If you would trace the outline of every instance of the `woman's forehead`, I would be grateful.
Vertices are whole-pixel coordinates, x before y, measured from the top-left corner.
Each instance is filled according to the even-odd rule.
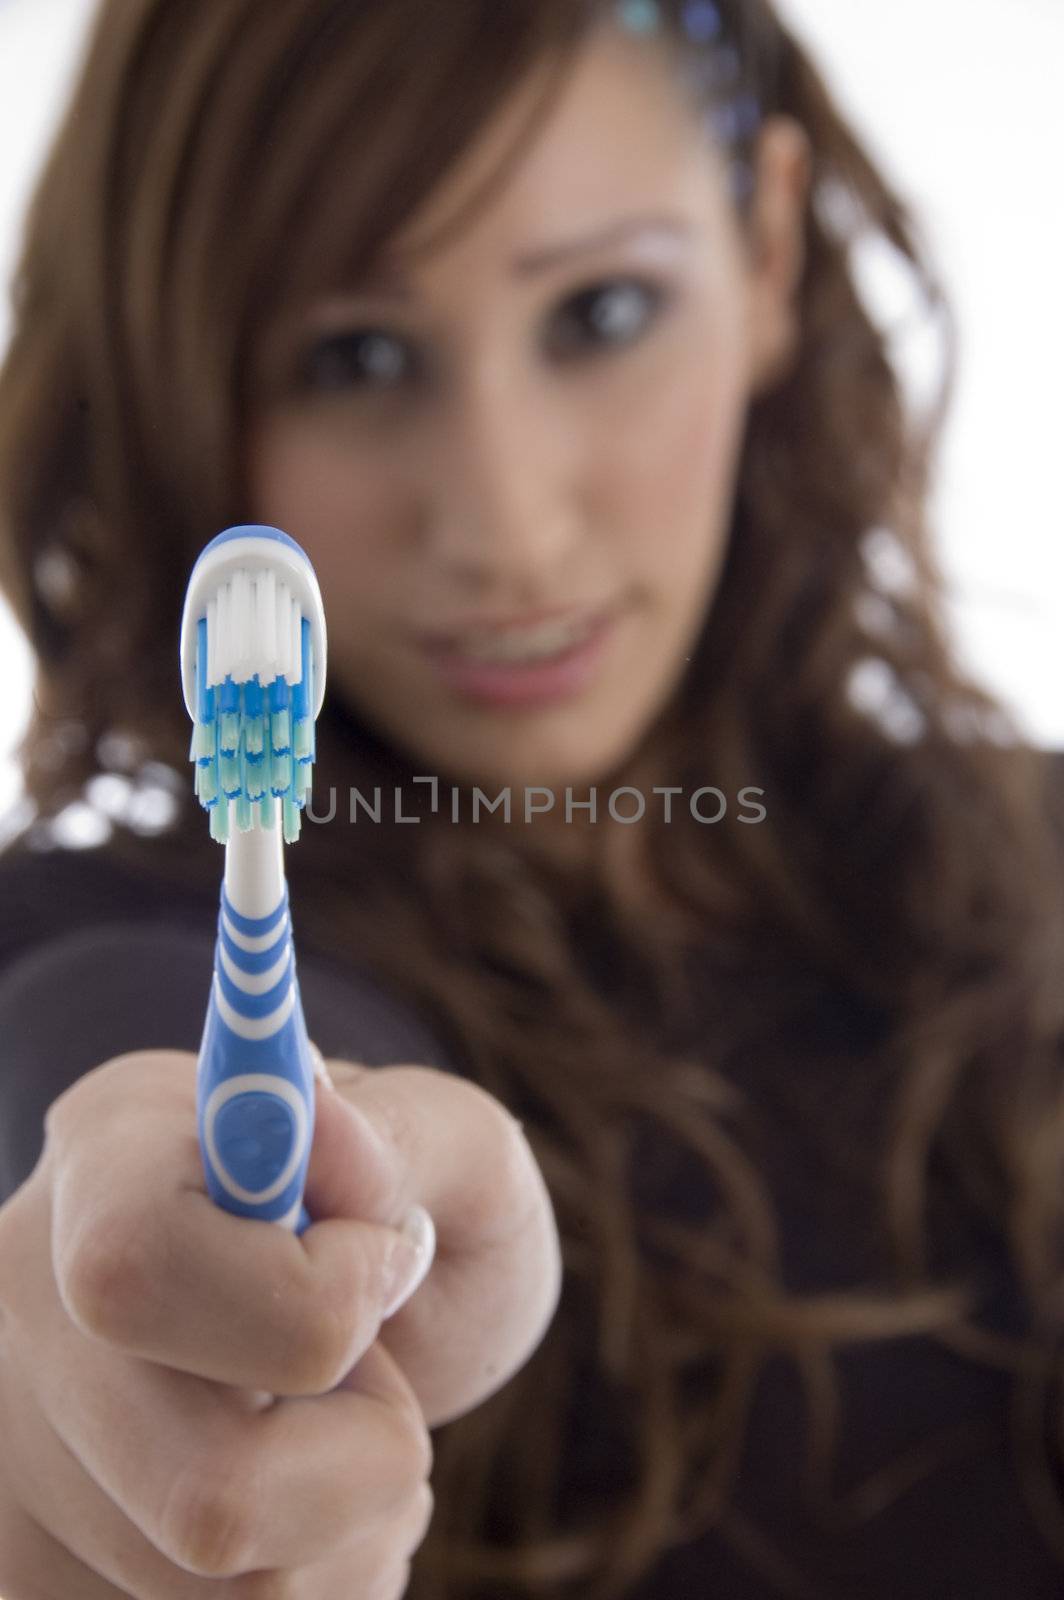
[[[666,247],[688,238],[704,220],[709,176],[721,176],[710,142],[677,92],[659,55],[644,44],[606,33],[585,47],[551,108],[489,199],[457,233],[458,243],[498,249],[500,264],[514,279],[526,279],[591,249],[632,238]],[[348,279],[349,286],[398,299],[410,298],[412,268],[437,258],[454,219],[465,215],[468,204],[504,165],[535,104],[535,87],[524,86],[478,136],[453,171],[447,173],[402,228]],[[334,216],[342,227],[343,185],[339,175]]]

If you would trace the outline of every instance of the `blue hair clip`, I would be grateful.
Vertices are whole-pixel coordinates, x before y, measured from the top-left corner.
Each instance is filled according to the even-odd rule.
[[[714,43],[721,38],[724,30],[721,14],[717,6],[710,0],[687,0],[682,9],[682,18],[684,29],[693,43],[702,44]]]
[[[682,26],[691,42],[700,45],[715,44],[724,34],[724,25],[720,10],[713,0],[686,0],[681,9]],[[657,0],[619,0],[615,10],[620,24],[633,34],[644,35],[656,32],[662,23],[661,10]]]
[[[661,14],[656,0],[619,0],[616,10],[617,18],[623,28],[636,35],[645,36],[656,32],[661,22]]]
[[[684,69],[695,89],[719,101],[707,117],[707,125],[716,139],[728,147],[754,138],[762,122],[762,109],[756,96],[748,91],[742,92],[743,68],[739,49],[727,36],[722,12],[714,0],[685,0],[680,10],[683,27],[689,42],[703,48],[686,63]],[[662,10],[659,0],[617,0],[615,11],[618,22],[627,32],[644,38],[657,34],[662,25]],[[750,177],[748,173],[737,180],[740,193],[749,190]]]

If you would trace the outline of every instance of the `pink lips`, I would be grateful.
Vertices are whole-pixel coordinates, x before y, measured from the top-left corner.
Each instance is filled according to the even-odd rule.
[[[574,621],[598,614],[591,607],[571,607],[542,609],[518,615],[471,615],[455,620],[451,627],[444,630],[435,629],[422,635],[424,642],[433,648],[443,648],[456,645],[464,637],[471,634],[501,632],[516,628],[528,627],[550,621]]]
[[[507,707],[544,705],[568,699],[586,689],[595,674],[615,625],[615,617],[603,615],[586,639],[562,654],[545,660],[525,663],[475,661],[456,652],[453,647],[453,634],[447,643],[425,641],[425,649],[433,670],[446,687],[462,697],[480,704]],[[556,617],[577,617],[580,613],[540,613],[534,620],[552,620]],[[520,620],[529,623],[534,619],[527,617]]]

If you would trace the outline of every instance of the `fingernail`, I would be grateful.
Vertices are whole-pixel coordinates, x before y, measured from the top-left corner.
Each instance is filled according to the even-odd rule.
[[[329,1072],[324,1058],[319,1048],[312,1041],[308,1041],[311,1060],[316,1079],[328,1090],[335,1092],[336,1086]]]
[[[430,1214],[421,1206],[415,1205],[409,1210],[399,1228],[400,1237],[389,1262],[390,1281],[388,1296],[381,1320],[387,1320],[406,1304],[426,1277],[434,1259],[436,1242],[435,1228]]]

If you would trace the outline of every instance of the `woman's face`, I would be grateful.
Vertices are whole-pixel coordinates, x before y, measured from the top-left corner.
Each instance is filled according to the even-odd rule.
[[[395,245],[378,281],[298,311],[274,331],[248,439],[253,517],[287,530],[308,552],[322,585],[329,635],[329,685],[424,773],[484,785],[588,785],[633,752],[681,681],[722,571],[747,404],[779,341],[729,204],[726,169],[648,44],[610,32],[590,46],[537,140],[489,208],[443,249],[419,250],[507,149],[528,103],[513,103]]]

